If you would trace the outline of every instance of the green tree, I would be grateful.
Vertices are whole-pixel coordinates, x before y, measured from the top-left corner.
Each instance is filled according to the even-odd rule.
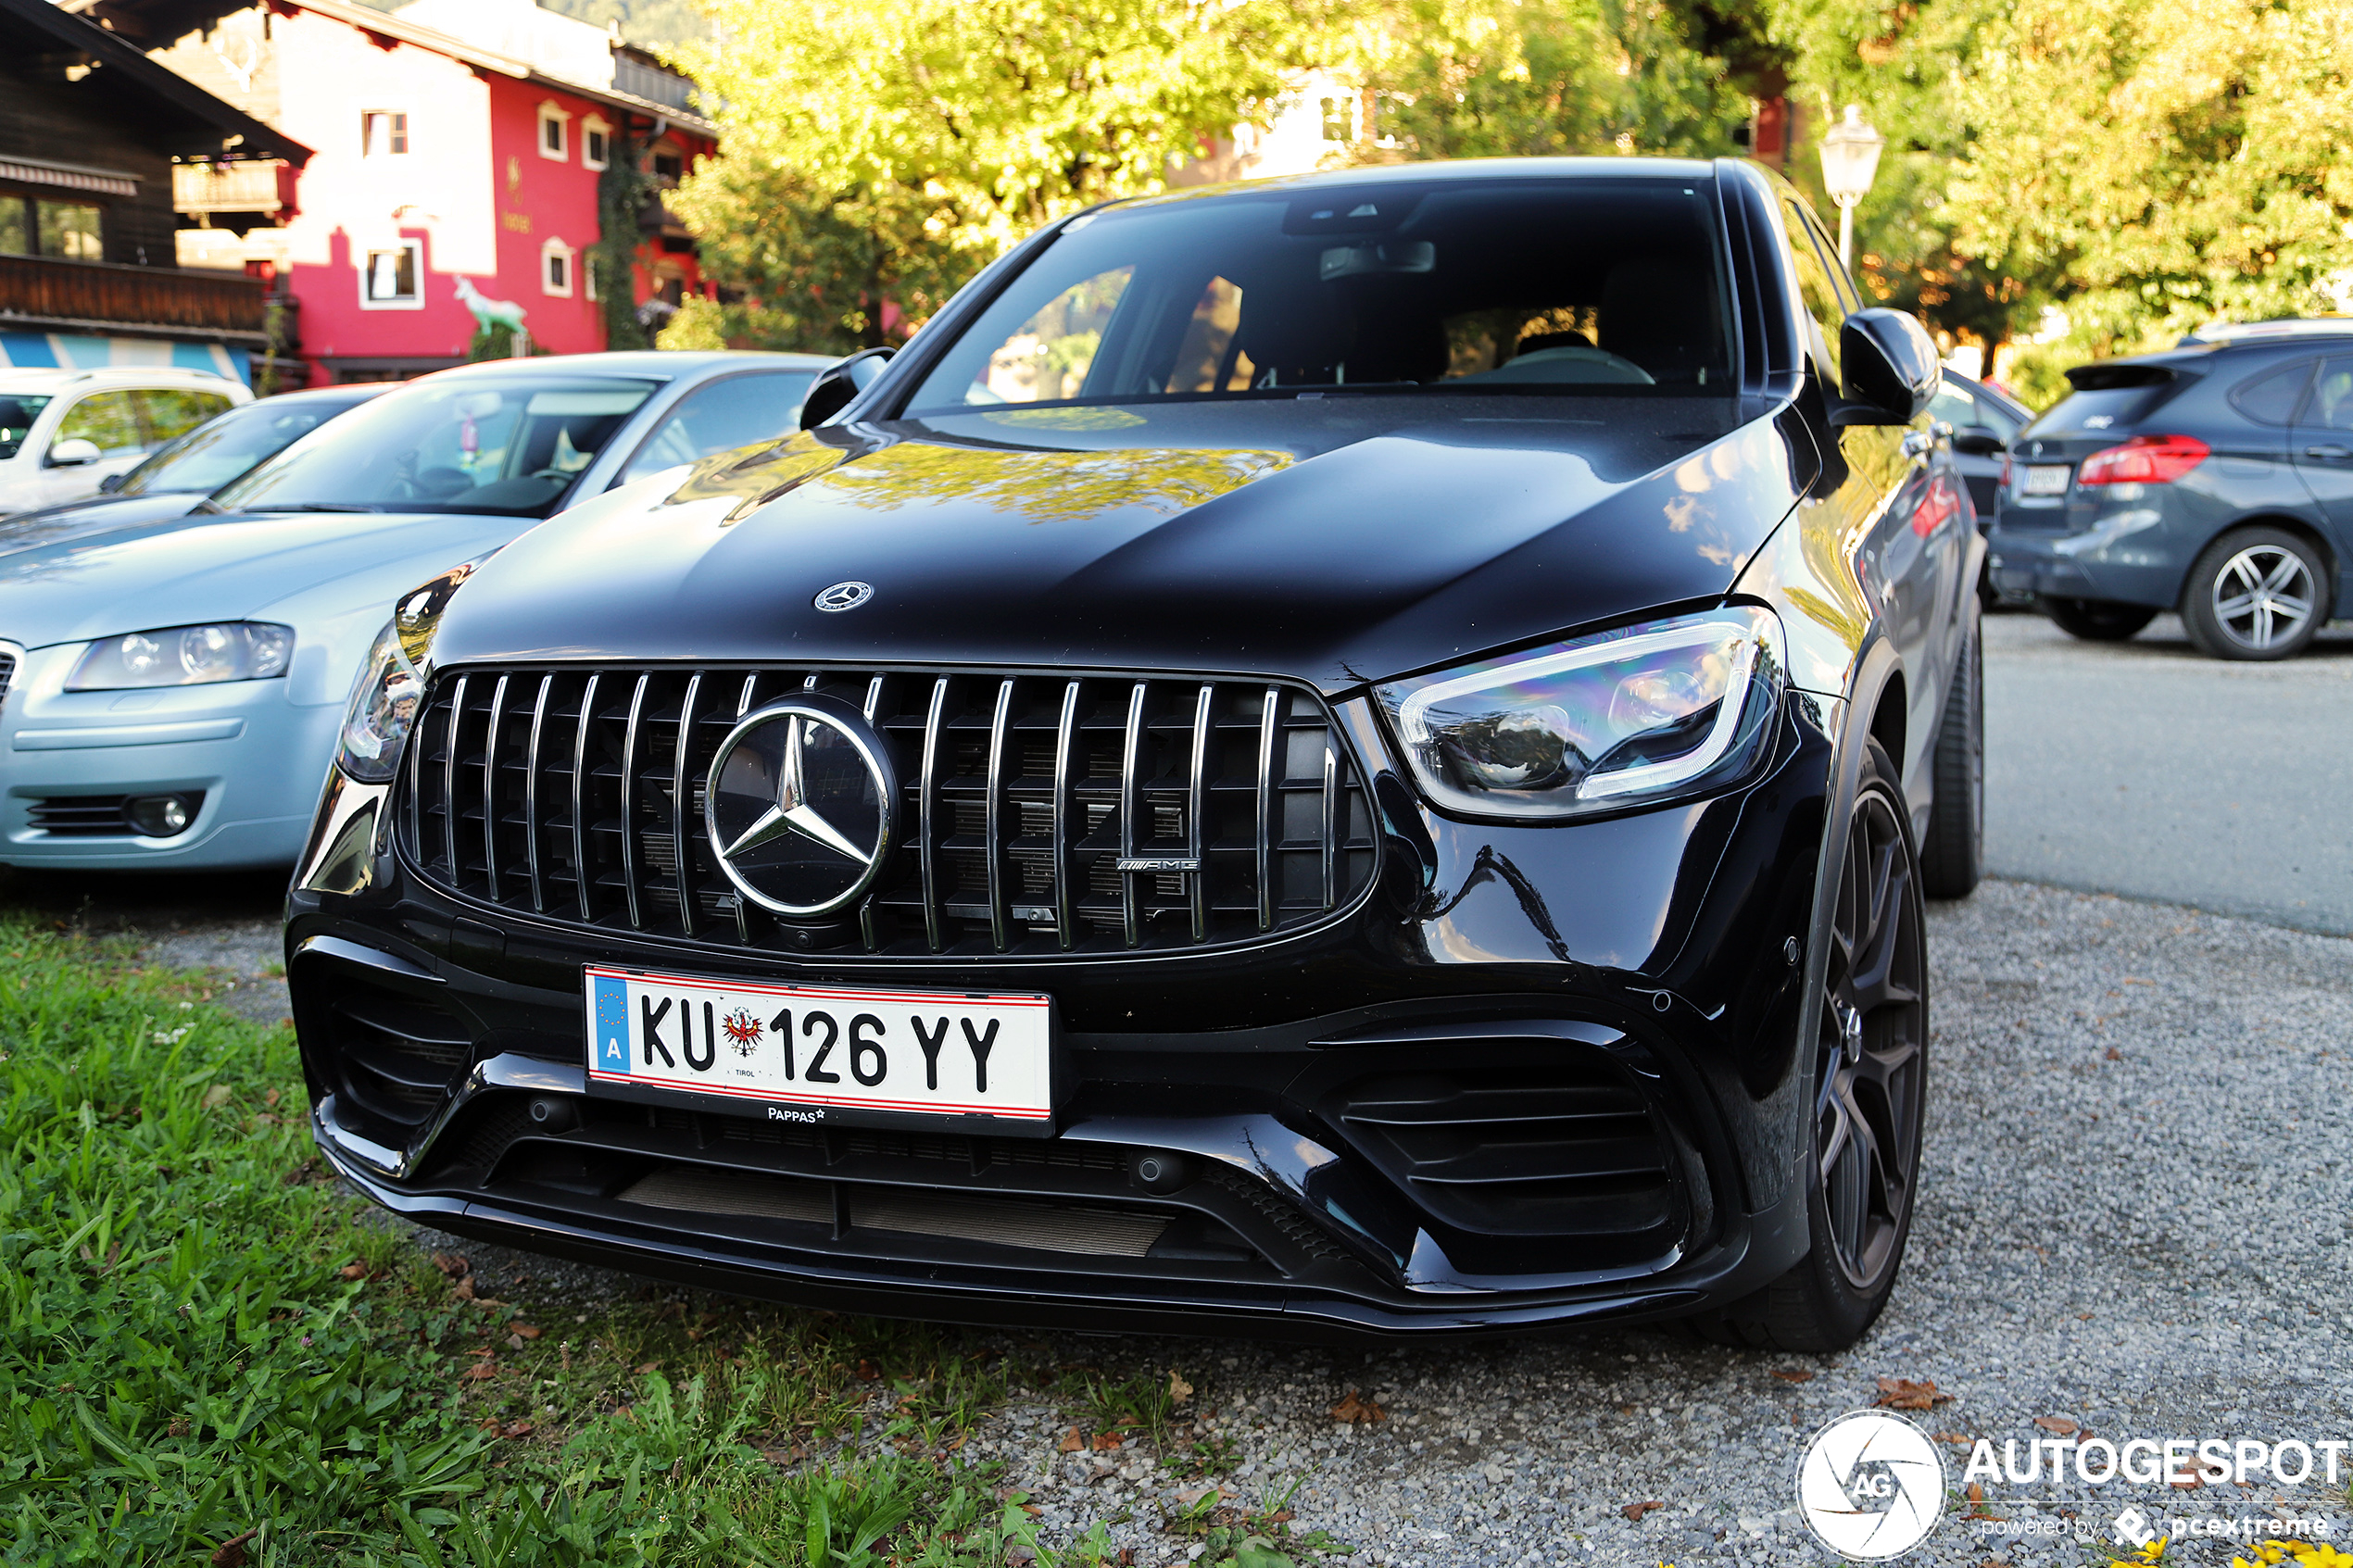
[[[2353,0],[1780,0],[1775,28],[1795,55],[1801,89],[1824,107],[1856,101],[1892,139],[1879,186],[1858,213],[1858,249],[1880,294],[1900,298],[1907,286],[1932,320],[1995,344],[2059,306],[2070,330],[2045,357],[2042,380],[2057,362],[2153,346],[2207,320],[2309,313],[2330,307],[2329,286],[2353,261]]]
[[[716,337],[814,349],[848,349],[901,338],[976,270],[1037,224],[1107,197],[1161,190],[1171,169],[1275,95],[1318,19],[1314,9],[1213,0],[1101,0],[1081,8],[1057,0],[873,0],[855,6],[771,6],[764,0],[711,0],[710,14],[724,43],[682,45],[675,55],[724,115],[724,155],[691,172],[671,204],[702,239],[706,260],[747,302],[687,310],[662,337],[666,344]]]

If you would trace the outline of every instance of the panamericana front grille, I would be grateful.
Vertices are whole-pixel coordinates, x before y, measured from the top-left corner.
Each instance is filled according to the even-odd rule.
[[[1094,954],[1191,948],[1248,941],[1310,924],[1353,901],[1374,876],[1375,839],[1364,785],[1328,714],[1314,692],[1276,683],[1122,676],[812,669],[452,669],[437,675],[411,741],[398,819],[409,855],[429,879],[464,898],[574,923],[786,952],[843,950],[900,955]],[[825,920],[786,919],[737,897],[710,844],[703,817],[707,775],[720,743],[742,716],[781,696],[814,690],[851,703],[890,750],[900,784],[899,847],[859,905]]]

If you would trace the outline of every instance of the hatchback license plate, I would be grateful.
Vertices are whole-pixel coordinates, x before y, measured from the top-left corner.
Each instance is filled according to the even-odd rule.
[[[1004,1130],[1047,1135],[1053,1116],[1051,1000],[1043,995],[937,992],[757,983],[591,966],[585,969],[587,1047],[591,1085],[629,1098],[714,1096],[777,1121],[893,1123],[980,1117],[1015,1123]]]
[[[2032,466],[2024,470],[2021,492],[2025,495],[2045,496],[2064,495],[2068,491],[2072,470],[2070,466]]]

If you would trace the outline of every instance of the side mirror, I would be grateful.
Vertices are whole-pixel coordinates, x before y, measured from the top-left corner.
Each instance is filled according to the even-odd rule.
[[[127,477],[127,473],[116,473],[105,476],[100,482],[98,488],[101,495],[111,495],[121,490]]]
[[[807,393],[800,410],[799,424],[802,430],[813,428],[837,415],[877,379],[897,349],[889,345],[862,350],[830,366],[817,375]]]
[[[2001,438],[1988,431],[1970,429],[1957,433],[1952,439],[1953,447],[1957,452],[1988,458],[2002,456],[2007,449]]]
[[[1926,410],[1940,386],[1941,373],[1935,343],[1917,318],[1906,311],[1873,307],[1847,316],[1841,332],[1841,354],[1844,374],[1843,403],[1833,422],[1841,424],[1906,424]]]
[[[96,462],[103,458],[104,453],[94,442],[81,438],[70,438],[54,443],[44,460],[47,467],[76,467]]]

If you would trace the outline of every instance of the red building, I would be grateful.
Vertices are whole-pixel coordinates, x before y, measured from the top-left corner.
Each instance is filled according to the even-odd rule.
[[[636,213],[630,304],[641,321],[655,321],[686,293],[704,291],[690,238],[660,204],[661,191],[715,144],[714,128],[691,110],[691,83],[603,31],[521,0],[422,0],[392,14],[334,0],[82,0],[84,9],[169,68],[315,151],[303,169],[260,162],[185,169],[176,182],[181,265],[244,270],[271,279],[283,301],[279,385],[402,378],[463,361],[481,320],[519,320],[533,345],[560,354],[608,347],[607,311],[589,254],[600,240],[599,192],[613,163],[633,158],[650,184]]]

